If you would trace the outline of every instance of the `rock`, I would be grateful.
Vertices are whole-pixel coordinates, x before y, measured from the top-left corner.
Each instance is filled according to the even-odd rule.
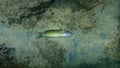
[[[0,10],[1,8],[0,12],[0,16],[7,17],[9,25],[10,24],[15,23],[19,24],[23,24],[25,22],[28,24],[30,23],[28,22],[26,22],[26,18],[28,20],[30,20],[32,16],[34,16],[38,19],[41,14],[41,13],[45,12],[46,8],[47,8],[55,1],[53,0],[3,0],[5,1],[1,0],[0,3]],[[38,21],[36,19],[35,22],[31,23],[34,24]]]
[[[63,62],[64,64],[65,59],[66,49],[62,47],[59,47],[60,43],[59,45],[58,43],[54,41],[50,41],[50,40],[46,42],[47,44],[47,46],[46,44],[44,48],[38,47],[42,56],[44,57],[42,58],[48,61],[48,62],[46,66],[47,68],[52,67],[54,68],[59,67]]]
[[[4,43],[2,44],[0,44],[0,68],[8,68],[9,65],[10,67],[12,62],[13,64],[13,55],[12,54],[14,53],[15,49],[14,48],[10,48],[6,47],[6,44]]]
[[[93,8],[99,4],[100,2],[100,0],[73,0],[71,1],[75,1],[74,2],[79,8],[89,10]]]

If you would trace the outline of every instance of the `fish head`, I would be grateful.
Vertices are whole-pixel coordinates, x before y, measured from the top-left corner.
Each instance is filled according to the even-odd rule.
[[[67,37],[71,37],[73,34],[71,32],[67,31],[65,31],[64,36]]]

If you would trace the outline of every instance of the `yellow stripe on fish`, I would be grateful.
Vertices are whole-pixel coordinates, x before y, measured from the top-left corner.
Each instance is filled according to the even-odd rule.
[[[72,33],[71,32],[59,29],[60,30],[48,30],[44,32],[40,32],[38,37],[36,38],[43,37],[49,37],[54,38],[67,37],[71,37],[72,35]]]

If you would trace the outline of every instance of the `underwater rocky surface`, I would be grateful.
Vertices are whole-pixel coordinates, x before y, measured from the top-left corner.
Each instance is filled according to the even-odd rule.
[[[8,20],[8,24],[16,23],[19,24],[23,24],[24,27],[29,28],[33,28],[38,20],[39,19],[40,19],[42,13],[44,13],[47,8],[55,1],[53,0],[3,0],[5,1],[1,0],[0,1],[0,7],[1,5],[0,10],[0,14],[3,18],[5,16]]]
[[[120,1],[118,0],[4,0],[0,0],[0,54],[0,68],[120,68]],[[56,29],[64,29],[69,31],[72,32],[73,36],[72,37],[64,38],[47,38],[43,37],[36,39],[37,36],[39,32],[43,32],[49,30],[53,30]]]

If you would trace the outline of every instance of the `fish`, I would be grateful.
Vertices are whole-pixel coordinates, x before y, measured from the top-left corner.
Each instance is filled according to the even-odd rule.
[[[55,38],[60,38],[71,37],[73,35],[72,32],[60,29],[56,29],[58,30],[48,30],[44,32],[40,32],[38,33],[38,37],[35,38],[38,38],[42,37]]]

